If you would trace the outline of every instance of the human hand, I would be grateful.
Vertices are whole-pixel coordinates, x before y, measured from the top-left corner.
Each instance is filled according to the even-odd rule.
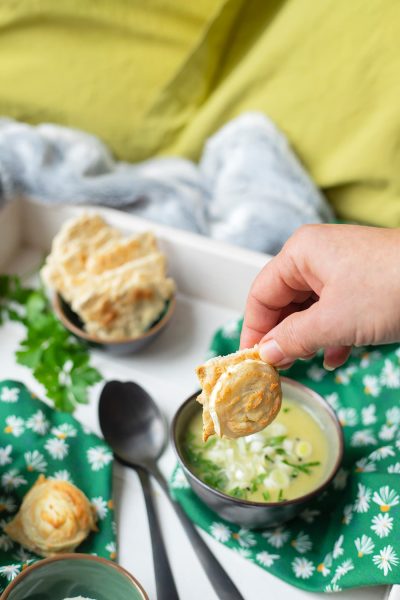
[[[241,348],[252,347],[255,343],[260,343],[260,355],[263,360],[279,367],[287,367],[297,358],[311,357],[320,348],[324,349],[324,366],[330,370],[341,365],[347,360],[352,345],[358,346],[400,341],[400,230],[348,225],[307,225],[299,229],[287,242],[278,255],[266,264],[253,283],[247,302],[241,340]]]

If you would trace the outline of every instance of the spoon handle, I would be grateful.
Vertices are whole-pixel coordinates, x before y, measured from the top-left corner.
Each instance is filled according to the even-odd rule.
[[[147,512],[151,537],[153,560],[155,575],[157,595],[157,600],[179,600],[178,594],[162,536],[158,518],[155,509],[150,483],[150,479],[147,471],[137,467],[137,472],[140,480],[144,496]]]
[[[151,473],[155,478],[168,497],[202,565],[219,599],[220,600],[244,600],[242,595],[202,538],[195,527],[181,507],[170,495],[168,485],[163,475],[159,470],[157,465],[152,465]]]

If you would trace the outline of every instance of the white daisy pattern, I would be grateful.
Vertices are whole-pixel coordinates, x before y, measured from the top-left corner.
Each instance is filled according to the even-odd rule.
[[[340,408],[339,397],[338,393],[334,392],[325,396],[325,400],[326,400],[333,410],[337,412]]]
[[[277,554],[272,554],[266,551],[263,551],[256,554],[256,561],[260,564],[265,567],[272,567],[275,561],[281,557]]]
[[[1,550],[6,552],[10,550],[13,546],[14,545],[12,540],[11,540],[7,534],[3,533],[4,534],[0,534],[0,548]]]
[[[99,497],[95,497],[91,499],[91,504],[93,507],[99,520],[103,520],[107,515],[108,511],[108,504],[106,500],[102,497],[100,495]]]
[[[111,560],[115,560],[117,556],[117,552],[116,543],[114,542],[109,542],[105,547],[108,553],[109,551],[109,556]]]
[[[14,403],[18,402],[20,390],[18,387],[3,387],[0,394],[0,399],[2,402],[9,403]]]
[[[344,369],[338,369],[335,376],[335,382],[344,385],[348,385],[350,382],[352,375],[356,372],[357,368],[353,365],[350,366]]]
[[[240,547],[247,548],[256,545],[256,541],[255,537],[253,533],[247,529],[243,528],[240,528],[239,531],[232,534],[232,538],[236,540],[239,543]]]
[[[379,490],[379,492],[375,491],[373,496],[372,501],[379,505],[380,510],[384,513],[389,511],[394,506],[398,505],[400,500],[399,496],[394,489],[392,489],[388,486],[382,486]]]
[[[14,559],[20,562],[25,563],[32,560],[33,559],[33,555],[26,550],[21,546],[16,551],[13,555]]]
[[[190,487],[183,470],[180,466],[178,466],[173,474],[172,478],[171,483],[172,488],[179,489],[186,489]]]
[[[354,432],[351,438],[351,446],[356,447],[360,447],[370,445],[377,445],[377,439],[374,434],[372,429],[361,429],[355,432]]]
[[[360,483],[358,483],[358,490],[356,499],[354,505],[354,511],[358,513],[365,513],[369,510],[372,491],[371,489]]]
[[[54,460],[63,460],[68,454],[69,450],[69,446],[64,439],[55,438],[51,438],[47,440],[47,441],[44,447],[50,455]]]
[[[296,577],[302,579],[309,579],[313,574],[315,570],[314,564],[309,560],[303,557],[296,557],[291,564],[293,571]]]
[[[12,454],[12,445],[8,445],[4,447],[0,447],[0,466],[5,466],[12,463],[11,452]]]
[[[332,579],[332,583],[336,584],[335,583],[349,572],[354,569],[354,565],[352,560],[351,559],[347,559],[344,561],[336,568],[334,577]]]
[[[39,409],[39,410],[34,413],[26,422],[26,428],[31,430],[36,433],[40,435],[45,435],[48,431],[50,424],[45,415],[43,411]]]
[[[361,413],[361,420],[363,425],[366,426],[375,424],[377,420],[376,411],[376,405],[374,404],[370,404],[367,406],[362,408]]]
[[[341,490],[345,488],[347,483],[349,472],[343,468],[340,468],[332,483],[335,490]]]
[[[1,478],[2,486],[8,491],[14,490],[18,488],[23,485],[27,485],[27,481],[18,469],[12,469],[2,474]]]
[[[341,408],[337,413],[338,418],[340,423],[343,427],[348,426],[352,427],[358,424],[358,418],[357,411],[353,408]]]
[[[328,553],[324,558],[320,564],[318,564],[317,568],[317,572],[321,573],[324,577],[328,576],[330,574],[333,560],[332,557],[332,553]]]
[[[9,415],[5,421],[6,425],[4,429],[5,433],[13,435],[14,437],[18,437],[23,434],[25,429],[25,425],[24,420],[20,417],[13,415]]]
[[[394,406],[386,411],[385,413],[386,419],[386,424],[389,425],[400,425],[400,407],[396,406]]]
[[[1,497],[0,495],[0,513],[5,512],[11,513],[15,511],[17,507],[16,503],[12,497],[2,495]]]
[[[48,464],[43,455],[38,450],[29,451],[25,452],[24,456],[27,470],[31,472],[36,472],[45,473]]]
[[[360,366],[361,368],[365,368],[369,366],[373,361],[380,358],[382,354],[378,351],[365,351],[361,356],[360,362]]]
[[[268,543],[272,546],[278,549],[282,547],[288,540],[290,536],[290,532],[282,527],[278,527],[271,531],[266,531],[261,535],[267,539]]]
[[[231,537],[232,533],[231,529],[226,525],[220,522],[213,522],[210,527],[210,532],[212,536],[218,541],[223,543],[228,541]]]
[[[387,513],[382,514],[380,513],[372,518],[372,523],[371,528],[378,537],[383,538],[388,536],[391,531],[393,527],[393,518]]]
[[[383,424],[378,433],[378,437],[382,440],[386,441],[390,441],[394,439],[395,436],[398,429],[398,425],[396,424],[391,425]]]
[[[335,543],[333,548],[332,555],[333,559],[336,559],[340,557],[344,553],[343,546],[344,537],[342,533],[339,537]]]
[[[353,517],[353,504],[350,504],[345,506],[343,512],[342,523],[345,525],[349,525]]]
[[[319,510],[306,508],[299,515],[302,520],[309,524],[313,523],[318,516],[319,516],[320,512]]]
[[[70,473],[67,469],[62,469],[57,471],[51,476],[48,478],[55,480],[66,481],[73,484],[73,480]]]
[[[395,452],[393,446],[389,445],[387,446],[382,446],[371,453],[369,454],[369,458],[374,461],[379,461],[388,457],[393,457],[395,456]]]
[[[364,556],[372,553],[375,547],[373,540],[369,536],[363,535],[361,537],[357,537],[354,542],[356,547],[358,557],[361,558]]]
[[[355,462],[355,472],[359,473],[364,472],[375,472],[376,470],[376,465],[373,461],[366,457],[364,457]]]
[[[395,474],[400,474],[400,462],[395,462],[397,463],[388,466],[387,471],[388,473]]]
[[[111,462],[113,457],[111,452],[102,446],[93,447],[88,449],[87,454],[87,458],[90,466],[93,471],[98,471],[103,468]]]
[[[292,547],[301,554],[306,553],[312,549],[312,543],[309,535],[301,531],[298,534],[291,542]]]
[[[50,433],[59,439],[65,439],[69,438],[76,437],[77,433],[77,431],[75,427],[68,423],[64,423],[52,428]]]
[[[8,565],[0,567],[0,575],[2,575],[10,582],[14,580],[16,576],[20,573],[21,569],[21,566],[16,564],[10,564],[12,565]]]
[[[229,339],[235,339],[238,335],[240,332],[240,323],[241,322],[236,319],[231,319],[233,320],[228,321],[223,327],[222,331],[224,336],[225,337]]]
[[[333,584],[328,584],[324,589],[326,593],[336,593],[342,591],[342,588],[335,583],[331,583]]]
[[[378,568],[383,571],[384,576],[387,576],[390,571],[392,570],[392,566],[398,566],[399,560],[398,556],[392,545],[388,545],[382,549],[381,549],[379,553],[373,556],[373,562]]]
[[[317,382],[321,381],[326,375],[327,371],[323,368],[318,367],[318,365],[314,364],[307,370],[307,376],[314,381]]]
[[[377,376],[373,375],[367,375],[363,377],[364,393],[373,397],[377,397],[380,395],[381,389],[379,382],[379,378]]]
[[[244,558],[246,559],[250,559],[252,556],[251,550],[248,548],[238,547],[234,547],[233,550],[238,554]]]
[[[396,389],[400,388],[400,368],[392,363],[389,359],[385,359],[384,366],[380,375],[380,381],[381,385],[391,389]]]

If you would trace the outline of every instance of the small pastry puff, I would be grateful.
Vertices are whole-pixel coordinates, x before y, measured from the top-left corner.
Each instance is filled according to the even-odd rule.
[[[203,440],[206,441],[211,435],[215,434],[220,437],[237,438],[255,433],[266,427],[277,415],[281,406],[282,395],[279,375],[275,368],[261,360],[256,345],[254,348],[243,350],[229,355],[212,358],[196,369],[197,375],[203,390],[196,400],[203,405]]]
[[[97,530],[94,510],[86,496],[74,485],[66,481],[47,479],[41,474],[36,482],[25,496],[18,512],[4,529],[11,539],[19,543],[27,549],[41,556],[46,557],[60,553],[73,552],[88,535],[90,531]]]

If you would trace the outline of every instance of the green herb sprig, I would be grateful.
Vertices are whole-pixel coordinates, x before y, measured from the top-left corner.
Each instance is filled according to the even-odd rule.
[[[54,314],[45,292],[42,288],[35,289],[23,286],[18,276],[0,275],[0,325],[8,319],[21,323],[26,329],[26,336],[21,342],[16,354],[16,362],[31,369],[34,377],[45,387],[48,398],[53,401],[56,409],[72,413],[78,404],[88,403],[88,389],[103,378],[99,371],[90,365],[90,357],[87,345],[74,337],[63,327]]]

